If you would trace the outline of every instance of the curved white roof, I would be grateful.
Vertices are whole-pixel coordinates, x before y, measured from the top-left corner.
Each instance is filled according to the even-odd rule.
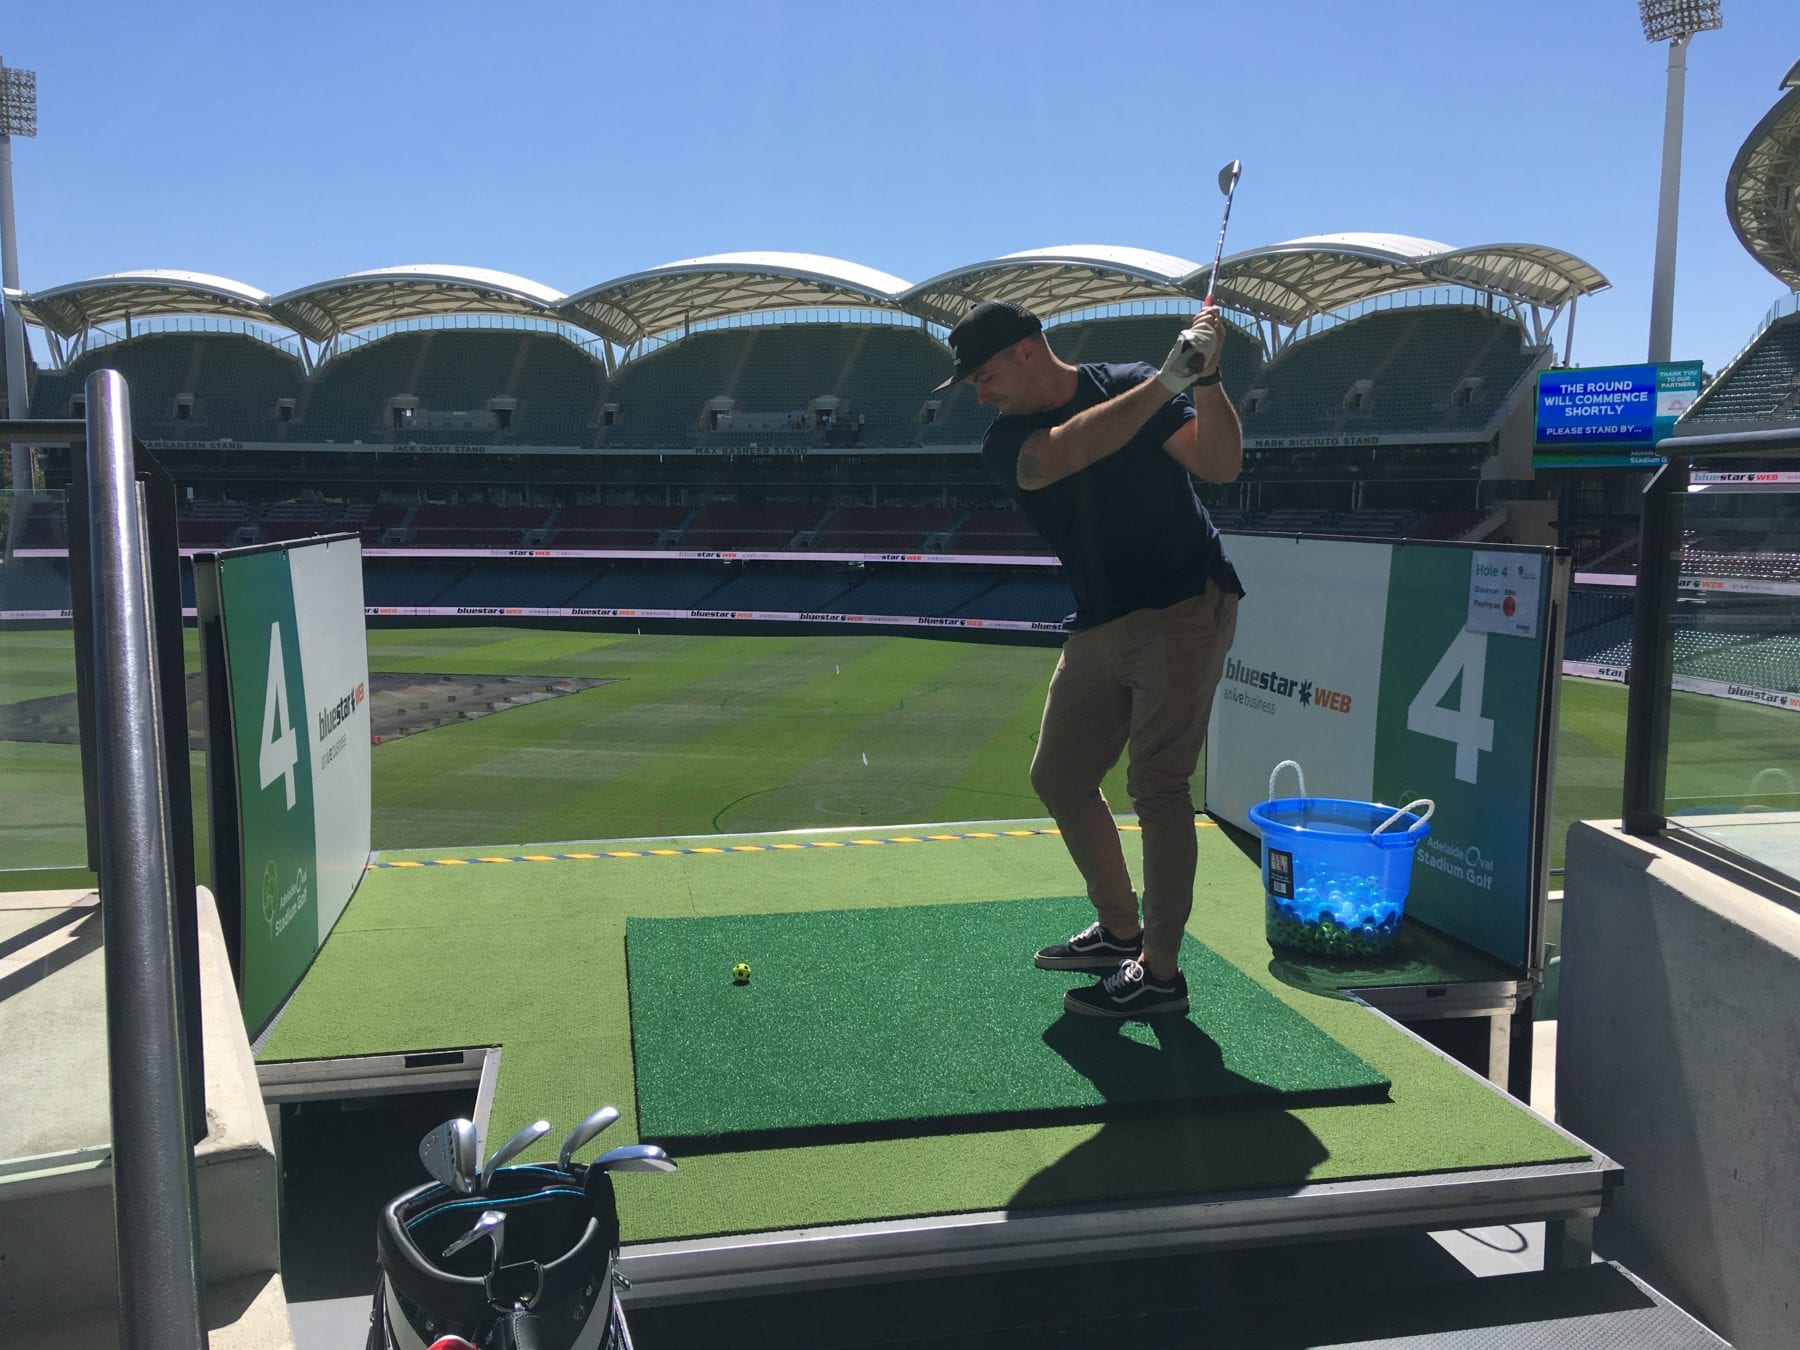
[[[1732,164],[1726,182],[1726,209],[1734,230],[1746,250],[1786,286],[1800,291],[1800,67],[1798,63],[1782,84],[1789,89],[1747,137]]]
[[[1192,261],[1146,249],[1088,244],[1047,247],[1018,252],[944,272],[912,288],[900,300],[907,308],[931,320],[954,326],[975,303],[1000,298],[1025,306],[1046,320],[1067,311],[1138,300],[1171,298],[1184,294],[1180,281],[1196,269]]]
[[[608,281],[570,295],[562,305],[563,317],[621,344],[712,319],[780,309],[844,306],[892,309],[909,282],[871,267],[821,255],[773,251],[725,253],[676,261]]]
[[[284,325],[319,341],[337,332],[413,318],[463,313],[557,319],[564,294],[533,280],[497,270],[444,264],[420,264],[369,270],[298,288],[272,299],[268,308]]]
[[[1381,295],[1442,284],[1467,285],[1535,304],[1555,305],[1610,285],[1596,269],[1567,252],[1533,245],[1485,245],[1462,249],[1412,236],[1375,233],[1349,233],[1305,237],[1242,252],[1223,260],[1217,296],[1220,303],[1287,325]],[[1201,267],[1183,281],[1189,293],[1204,294],[1209,270]]]
[[[226,316],[268,323],[277,322],[268,310],[269,294],[244,283],[207,273],[167,269],[145,269],[105,275],[33,292],[20,298],[18,307],[25,318],[62,336],[70,337],[94,326],[123,319],[171,316]]]

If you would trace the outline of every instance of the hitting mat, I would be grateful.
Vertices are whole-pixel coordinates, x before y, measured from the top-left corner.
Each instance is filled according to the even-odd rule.
[[[1125,1022],[1064,1013],[1063,994],[1097,977],[1035,969],[1029,953],[1090,921],[1092,908],[1077,898],[693,918],[629,918],[626,930],[629,1001],[640,1135],[689,1152],[927,1134],[989,1123],[995,1128],[1100,1118],[1187,1103],[1330,1104],[1384,1099],[1390,1080],[1189,935],[1180,953],[1192,1005],[1189,1015]],[[747,983],[732,977],[739,963],[751,967]]]

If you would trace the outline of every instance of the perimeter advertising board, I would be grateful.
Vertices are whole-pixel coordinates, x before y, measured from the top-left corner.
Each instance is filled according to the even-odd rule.
[[[1672,434],[1677,420],[1694,403],[1701,389],[1702,363],[1695,361],[1540,371],[1538,377],[1534,468],[1656,468],[1662,461],[1653,448],[1658,441]]]
[[[1227,547],[1248,592],[1215,704],[1207,742],[1206,809],[1254,833],[1248,808],[1268,797],[1271,768],[1289,758],[1303,766],[1307,795],[1401,804],[1425,797],[1437,803],[1430,835],[1416,853],[1408,914],[1516,968],[1529,969],[1534,915],[1543,883],[1549,706],[1548,661],[1561,655],[1553,628],[1554,560],[1550,550],[1231,535]],[[1275,786],[1278,798],[1300,795],[1291,773]]]
[[[234,920],[236,965],[244,1020],[253,1037],[267,1024],[304,974],[361,880],[370,851],[370,738],[360,542],[349,536],[197,556],[195,572],[211,730],[208,750],[215,892]]]

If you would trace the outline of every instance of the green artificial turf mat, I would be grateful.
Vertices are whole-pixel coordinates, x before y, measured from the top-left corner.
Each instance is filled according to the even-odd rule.
[[[1078,928],[1091,910],[1083,898],[682,919],[630,919],[625,932],[640,1131],[677,1151],[856,1139],[1089,1118],[1171,1101],[1316,1103],[1385,1097],[1388,1080],[1188,935],[1180,959],[1191,990],[1192,1012],[1124,1024],[1063,1011],[1062,994],[1096,977],[1037,970],[1027,957],[1053,935]],[[735,983],[731,968],[741,961],[752,967],[749,983]]]
[[[606,1138],[608,1146],[646,1137],[638,1122],[625,972],[625,930],[628,920],[888,907],[894,895],[947,903],[1068,895],[1076,876],[1060,838],[1032,836],[787,851],[776,846],[825,836],[735,836],[706,842],[759,851],[654,856],[645,849],[689,847],[692,838],[447,850],[437,856],[630,851],[628,858],[383,870],[370,872],[258,1057],[262,1063],[491,1044],[503,1049],[487,1133],[501,1139],[543,1115],[558,1129],[524,1160],[551,1156],[563,1130],[604,1101],[625,1112]],[[1229,963],[1392,1080],[1389,1101],[1349,1105],[1220,1109],[1175,1107],[1100,1121],[683,1156],[677,1174],[618,1178],[625,1240],[635,1243],[961,1212],[1095,1204],[1586,1158],[1586,1153],[1514,1102],[1361,1006],[1297,991],[1275,978],[1262,932],[1261,871],[1215,828],[1201,828],[1195,911],[1188,930]],[[1138,834],[1126,833],[1126,859],[1139,866]],[[892,827],[835,838],[895,838]]]

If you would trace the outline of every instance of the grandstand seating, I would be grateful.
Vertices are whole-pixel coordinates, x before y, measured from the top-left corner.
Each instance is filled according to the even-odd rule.
[[[706,596],[706,608],[743,609],[782,612],[828,612],[833,602],[846,591],[848,584],[844,577],[833,575],[748,573],[734,576]]]
[[[88,374],[99,368],[117,368],[127,380],[135,430],[146,439],[274,439],[277,399],[299,396],[304,378],[298,360],[257,339],[239,334],[154,333],[93,348],[61,371],[40,371],[31,407],[36,417],[66,417],[83,392]],[[177,395],[192,395],[187,418],[177,417]]]
[[[710,569],[671,573],[631,570],[609,571],[571,596],[567,603],[573,607],[658,609],[693,609],[727,578]]]
[[[533,565],[528,571],[513,563],[476,563],[451,582],[433,603],[443,605],[484,606],[560,607],[570,603],[570,598],[597,577],[593,567],[549,567]]]
[[[371,559],[365,563],[365,598],[370,605],[397,606],[427,606],[439,603],[439,596],[469,570],[469,564],[455,561]]]
[[[860,330],[854,358],[838,390],[845,414],[865,421],[857,443],[864,446],[903,446],[917,443],[921,433],[919,414],[935,387],[951,373],[952,365],[946,348],[921,329],[891,326],[870,326]]]
[[[835,612],[877,615],[912,616],[950,614],[964,607],[995,585],[995,577],[986,575],[926,573],[921,569],[908,567],[902,570],[878,573],[822,608]]]
[[[919,551],[928,537],[948,532],[964,514],[959,508],[947,507],[881,508],[851,507],[832,510],[819,530],[811,547],[822,551],[889,552]]]
[[[501,441],[537,445],[593,445],[596,414],[604,388],[604,370],[587,354],[562,337],[530,333],[523,338],[523,352],[517,378],[505,391],[518,401],[509,430],[501,434]]]
[[[788,548],[796,534],[815,529],[826,513],[822,507],[781,505],[743,506],[716,504],[700,508],[687,522],[675,545],[682,549],[714,550],[723,549],[767,550]]]
[[[1704,392],[1682,423],[1683,430],[1711,430],[1731,423],[1775,423],[1800,421],[1800,314],[1772,324],[1725,374]]]
[[[299,406],[295,425],[289,429],[288,439],[317,441],[386,443],[395,439],[392,429],[383,423],[390,398],[408,393],[425,346],[426,332],[411,331],[395,334],[353,348],[318,368]]]
[[[1371,313],[1292,344],[1262,371],[1257,385],[1267,392],[1244,416],[1245,434],[1251,437],[1298,436],[1343,432],[1372,433],[1482,428],[1542,353],[1527,346],[1517,325],[1486,310],[1462,306],[1427,306]],[[1365,408],[1347,408],[1345,399],[1359,381],[1369,381]],[[1480,381],[1464,404],[1456,402],[1455,392],[1465,379]]]
[[[992,553],[1039,555],[1050,553],[1049,546],[1020,512],[1004,509],[985,509],[971,512],[957,529],[950,542],[950,551],[962,553]]]
[[[618,421],[602,430],[600,441],[607,446],[649,448],[687,445],[698,434],[708,400],[726,395],[729,383],[747,352],[752,330],[738,328],[705,331],[680,339],[624,365],[607,389],[605,399],[618,406]]]
[[[0,565],[0,610],[42,611],[68,609],[71,605],[71,591],[67,562],[61,559],[27,559],[13,558]]]
[[[1057,623],[1067,618],[1075,608],[1073,597],[1066,582],[1058,575],[1032,576],[1005,579],[952,612],[962,616],[1027,622]]]
[[[1482,522],[1491,513],[1478,509],[1463,508],[1440,511],[1428,514],[1412,524],[1406,536],[1411,538],[1454,540],[1462,537]]]
[[[14,542],[15,547],[33,549],[50,549],[67,547],[66,517],[63,499],[59,496],[23,501],[20,505],[25,513]]]

